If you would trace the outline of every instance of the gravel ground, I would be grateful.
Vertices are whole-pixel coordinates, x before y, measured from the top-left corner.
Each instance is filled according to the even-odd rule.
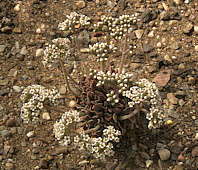
[[[61,0],[25,0],[21,1],[13,0],[1,0],[0,3],[0,165],[1,169],[11,170],[14,169],[18,170],[43,169],[62,170],[79,169],[108,170],[112,169],[119,170],[123,169],[130,170],[197,170],[198,166],[198,111],[197,106],[198,62],[198,2],[194,0],[117,0],[85,0],[75,1],[69,0],[65,1]],[[131,40],[136,47],[133,51],[133,54],[127,58],[127,63],[124,69],[136,72],[139,78],[145,77],[150,80],[155,80],[159,83],[159,79],[167,79],[159,89],[169,118],[173,123],[167,127],[149,133],[137,131],[135,140],[132,145],[122,148],[115,157],[109,160],[105,163],[92,159],[90,160],[87,156],[80,153],[58,145],[52,132],[54,123],[62,114],[51,110],[47,110],[47,116],[45,116],[36,124],[24,124],[20,116],[20,111],[22,104],[19,98],[24,87],[34,84],[40,84],[46,87],[56,86],[64,95],[65,91],[63,84],[64,83],[61,77],[61,73],[57,70],[50,72],[41,65],[42,57],[42,50],[45,44],[55,38],[60,37],[66,37],[67,33],[58,31],[57,24],[64,21],[66,15],[73,11],[84,14],[90,17],[92,21],[97,21],[98,17],[103,14],[117,16],[124,14],[130,14],[137,13],[139,19],[130,36]],[[80,45],[84,48],[88,44],[104,38],[103,33],[98,38],[92,31],[92,27],[86,30],[86,35],[79,33],[78,38],[83,40]],[[120,61],[120,57],[115,57],[113,61],[116,63]],[[158,73],[163,73],[160,78]],[[83,43],[85,39],[88,43]]]

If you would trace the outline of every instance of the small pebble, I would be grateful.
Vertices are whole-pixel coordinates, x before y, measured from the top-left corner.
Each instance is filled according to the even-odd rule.
[[[13,90],[18,93],[21,92],[22,88],[21,90],[21,87],[17,86],[13,86]]]
[[[85,1],[81,0],[82,1],[78,1],[76,4],[77,8],[79,8],[80,9],[85,7],[86,6]]]
[[[20,4],[18,4],[14,7],[14,11],[19,12],[20,10]]]
[[[29,138],[30,138],[34,136],[34,131],[31,131],[29,132],[25,135]]]
[[[137,30],[136,29],[135,34],[138,39],[141,39],[144,32],[144,30]]]
[[[161,42],[159,42],[155,45],[159,48],[163,47],[162,46]]]
[[[9,162],[8,161],[5,165],[8,169],[9,167],[9,170],[14,168],[14,164]]]
[[[178,69],[182,70],[185,69],[185,64],[182,63],[178,65]]]
[[[50,120],[51,118],[48,112],[44,112],[42,115],[42,118],[45,120]]]
[[[185,160],[184,156],[181,154],[178,156],[178,161],[184,162]]]
[[[12,118],[11,118],[7,120],[6,125],[8,127],[15,127],[17,124],[16,120]]]
[[[182,165],[176,165],[173,170],[183,170],[183,169]]]
[[[185,0],[184,3],[188,4],[190,1],[191,0]]]
[[[41,57],[42,56],[44,51],[42,50],[44,49],[37,49],[36,52],[36,57]]]
[[[41,33],[41,29],[39,28],[37,28],[36,31],[36,33],[40,34]]]
[[[198,45],[195,45],[195,51],[197,51],[198,53]]]
[[[191,32],[193,28],[193,24],[189,22],[190,23],[186,23],[183,29],[183,31],[186,35],[187,34]]]
[[[153,163],[153,161],[151,160],[146,160],[146,167],[149,168]]]
[[[191,153],[192,155],[192,157],[197,157],[198,155],[198,146],[197,146],[193,148]]]
[[[154,31],[150,31],[152,32],[149,32],[148,37],[153,38],[154,36]]]
[[[3,53],[6,47],[6,45],[0,45],[0,53]]]
[[[177,5],[181,5],[183,1],[184,0],[173,0],[173,2]]]
[[[74,107],[76,106],[77,102],[75,100],[71,100],[69,103],[69,107],[73,108]]]
[[[195,138],[197,141],[198,139],[198,133],[196,133]]]
[[[197,35],[198,31],[198,25],[194,25],[194,31]]]

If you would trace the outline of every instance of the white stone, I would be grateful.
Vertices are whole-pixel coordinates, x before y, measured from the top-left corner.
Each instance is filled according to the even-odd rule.
[[[154,38],[154,31],[150,31],[148,35],[148,37],[152,38],[153,36]]]
[[[26,136],[29,138],[34,136],[34,131],[31,131],[27,133]]]
[[[188,4],[190,1],[189,0],[185,0],[184,3]]]
[[[42,50],[44,49],[37,49],[36,52],[36,57],[41,57],[42,56],[44,51]]]
[[[14,7],[14,11],[19,12],[20,10],[20,4],[18,4]]]
[[[179,5],[182,4],[182,0],[172,0],[176,3],[175,4]]]
[[[42,115],[42,118],[45,120],[50,120],[51,118],[48,112],[44,112]]]
[[[198,53],[198,45],[195,46],[195,51],[197,51]]]
[[[195,138],[197,141],[198,139],[198,133],[196,133]]]
[[[40,34],[41,33],[41,29],[39,28],[37,28],[36,31],[36,33]]]
[[[153,161],[151,160],[146,160],[146,167],[149,168],[153,163]]]
[[[155,45],[159,48],[163,47],[162,46],[161,42],[159,42]]]
[[[198,25],[194,25],[194,32],[197,33],[198,33]]]
[[[22,88],[21,90],[21,87],[17,86],[13,86],[13,90],[16,92],[21,92]]]
[[[136,29],[135,34],[138,39],[141,39],[142,35],[143,35],[144,31],[140,29],[141,30],[137,30]]]
[[[85,7],[86,6],[85,1],[81,0],[77,2],[76,1],[76,6],[80,9]]]
[[[69,103],[69,107],[73,108],[74,107],[76,106],[77,102],[73,100],[72,99]]]
[[[99,4],[101,1],[100,0],[96,0],[96,4]]]

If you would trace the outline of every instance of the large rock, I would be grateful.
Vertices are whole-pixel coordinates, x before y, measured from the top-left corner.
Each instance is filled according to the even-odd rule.
[[[162,149],[158,151],[158,153],[160,157],[161,160],[165,161],[169,159],[171,154],[169,150],[167,149]]]

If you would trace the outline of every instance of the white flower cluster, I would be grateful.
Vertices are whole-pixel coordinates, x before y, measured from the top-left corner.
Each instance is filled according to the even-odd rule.
[[[55,135],[55,137],[59,142],[62,145],[66,146],[71,143],[71,139],[69,135],[69,130],[68,126],[73,123],[78,122],[80,121],[79,112],[75,110],[71,110],[69,111],[64,113],[59,121],[56,121],[55,125],[54,123],[54,127],[53,131]]]
[[[134,24],[137,22],[135,15],[122,15],[118,18],[116,18],[109,16],[109,17],[104,15],[102,16],[101,17],[101,21],[100,21],[95,24],[94,23],[95,31],[102,30],[103,30],[104,27],[107,27],[110,34],[112,36],[116,39],[122,39],[123,36],[127,33],[129,28]]]
[[[93,45],[89,45],[89,52],[91,53],[97,57],[97,62],[99,62],[106,61],[111,53],[113,53],[117,50],[117,46],[116,48],[113,44],[108,45],[107,43],[101,42],[99,43],[97,43],[92,46]]]
[[[79,14],[75,12],[71,12],[70,15],[66,15],[66,20],[60,23],[59,22],[58,28],[63,31],[68,31],[72,32],[73,31],[77,28],[79,29],[80,28],[84,28],[90,25],[90,18],[82,14]]]
[[[56,104],[57,99],[61,96],[60,95],[56,89],[47,89],[44,87],[40,85],[31,85],[24,89],[20,97],[21,101],[22,99],[23,105],[21,109],[21,117],[25,123],[28,123],[29,121],[33,121],[33,122],[39,119],[39,117],[41,110],[43,107],[43,103],[47,98],[51,103]]]
[[[74,146],[81,150],[88,152],[92,154],[97,158],[101,159],[105,159],[106,156],[112,156],[114,152],[113,150],[113,146],[111,142],[119,142],[119,136],[121,135],[121,131],[115,130],[113,126],[108,126],[106,130],[105,128],[103,131],[103,137],[93,138],[89,136],[90,135],[84,133],[84,130],[81,130],[79,133],[76,131],[77,135],[75,136],[70,136],[71,134],[71,129],[75,127],[69,126],[74,123],[78,123],[80,120],[79,112],[75,110],[71,110],[67,112],[66,112],[62,115],[61,119],[54,124],[54,127],[53,132],[55,135],[56,140],[58,140],[60,145],[67,146],[73,142]],[[74,130],[75,130],[77,129],[73,129]]]
[[[112,126],[108,126],[107,128],[103,130],[103,134],[102,137],[96,137],[92,138],[88,135],[86,135],[83,133],[82,133],[78,136],[74,137],[74,145],[76,146],[81,150],[91,153],[94,157],[98,159],[105,160],[107,156],[110,157],[114,155],[113,146],[112,142],[119,142],[119,137],[121,134],[121,132],[117,130]]]
[[[58,38],[53,40],[52,39],[52,44],[47,44],[49,45],[45,48],[44,52],[43,61],[42,60],[43,65],[48,67],[52,67],[52,64],[56,62],[60,59],[64,61],[66,61],[71,55],[70,47],[69,43],[70,45],[70,40],[67,38]]]
[[[149,124],[149,128],[155,128],[161,125],[164,118],[164,114],[161,108],[161,100],[158,89],[155,84],[151,82],[146,79],[141,79],[140,81],[136,82],[134,86],[130,87],[130,89],[125,91],[123,91],[122,95],[130,99],[132,101],[128,102],[129,107],[134,107],[135,104],[139,104],[145,102],[149,103],[150,105],[150,112],[146,114],[146,118],[150,121]]]

